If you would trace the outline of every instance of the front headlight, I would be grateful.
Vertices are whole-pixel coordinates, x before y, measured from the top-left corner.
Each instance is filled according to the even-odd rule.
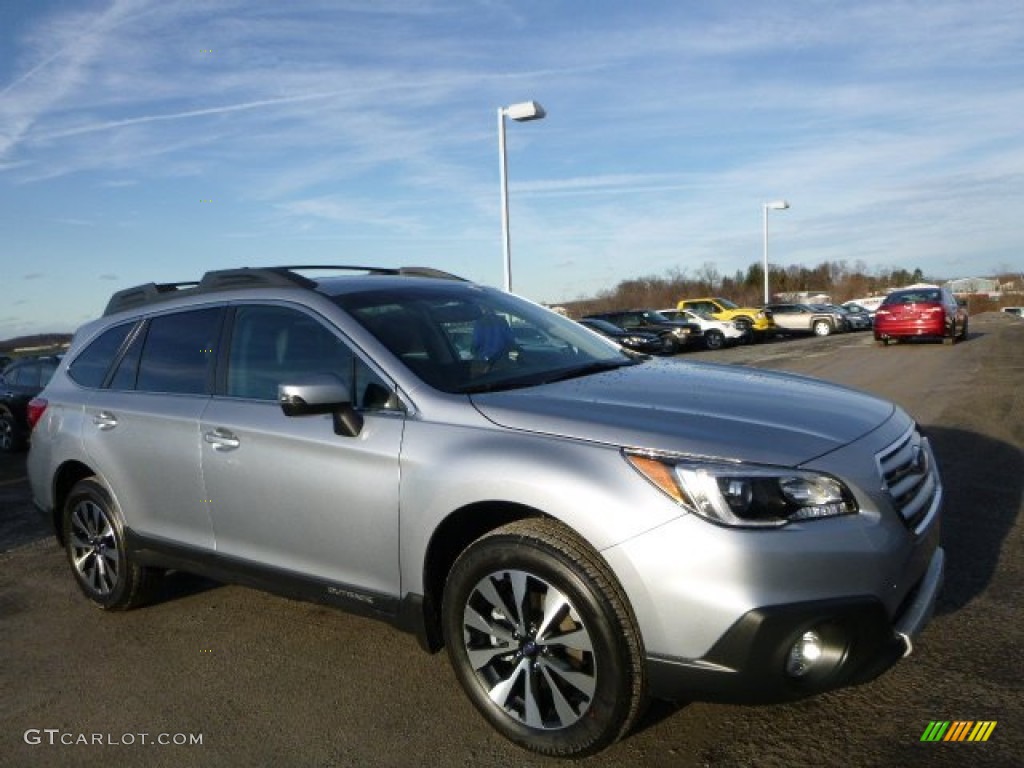
[[[852,494],[847,487],[836,478],[821,473],[778,467],[751,466],[659,457],[627,452],[623,455],[640,474],[686,509],[714,523],[739,527],[777,527],[793,522],[856,514],[858,509]]]

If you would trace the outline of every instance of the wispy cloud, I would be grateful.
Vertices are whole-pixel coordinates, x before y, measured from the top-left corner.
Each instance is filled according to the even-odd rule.
[[[47,288],[89,247],[104,256],[103,273],[141,282],[162,262],[198,271],[214,260],[272,260],[296,241],[307,258],[332,258],[338,240],[363,243],[382,259],[415,257],[489,283],[501,278],[496,109],[534,97],[549,110],[543,122],[507,125],[511,217],[518,287],[536,298],[557,300],[559,291],[600,290],[619,276],[716,262],[723,272],[743,269],[760,256],[760,204],[781,196],[793,209],[772,218],[774,258],[784,263],[842,259],[917,266],[1021,261],[1018,215],[1024,201],[1024,150],[1018,128],[1024,108],[1024,5],[1017,0],[900,0],[689,3],[600,4],[582,14],[568,6],[439,0],[335,1],[206,0],[197,4],[151,0],[84,0],[77,4],[39,4],[0,32],[0,188],[9,201],[9,248],[39,253]],[[65,227],[39,227],[38,214]]]

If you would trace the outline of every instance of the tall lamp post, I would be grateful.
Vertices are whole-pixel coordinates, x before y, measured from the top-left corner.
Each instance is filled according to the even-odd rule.
[[[507,173],[507,162],[505,132],[505,118],[508,117],[518,122],[525,122],[544,118],[546,113],[542,106],[534,101],[528,101],[497,109],[501,203],[504,276],[504,291],[511,292],[511,259]]]
[[[784,200],[779,200],[763,204],[763,262],[764,284],[764,304],[767,305],[770,301],[768,267],[768,210],[784,210],[790,207],[788,202]]]

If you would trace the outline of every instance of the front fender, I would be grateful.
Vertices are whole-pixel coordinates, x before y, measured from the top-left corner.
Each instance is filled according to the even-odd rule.
[[[408,422],[403,444],[400,499],[400,545],[403,592],[420,592],[423,588],[423,558],[434,532],[451,513],[477,504],[484,508],[507,505],[529,508],[565,523],[598,551],[618,544],[682,515],[683,511],[641,477],[622,457],[618,447],[493,427],[437,427],[425,422]]]

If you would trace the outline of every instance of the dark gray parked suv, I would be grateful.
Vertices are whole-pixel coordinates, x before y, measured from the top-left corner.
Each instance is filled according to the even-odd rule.
[[[886,401],[813,379],[718,365],[642,359],[564,318],[520,298],[424,269],[293,268],[211,271],[197,284],[139,286],[114,295],[103,317],[81,328],[53,379],[37,400],[28,471],[36,504],[52,524],[82,592],[101,609],[128,609],[152,599],[163,569],[191,571],[354,610],[415,633],[426,650],[446,647],[457,678],[478,710],[502,735],[531,750],[554,756],[593,754],[628,732],[649,697],[741,702],[785,701],[871,680],[905,655],[928,620],[942,580],[944,555],[938,544],[942,488],[929,445],[906,413]]]

